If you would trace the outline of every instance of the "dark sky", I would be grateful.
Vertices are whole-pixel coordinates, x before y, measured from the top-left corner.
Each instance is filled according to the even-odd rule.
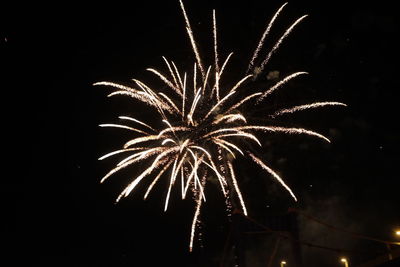
[[[124,82],[137,78],[152,83],[144,69],[163,67],[161,56],[166,56],[179,64],[192,66],[193,58],[178,1],[153,1],[125,6],[114,3],[85,6],[76,3],[17,5],[2,8],[1,62],[3,66],[2,113],[6,160],[1,188],[6,224],[3,230],[10,250],[8,254],[16,266],[27,258],[32,266],[153,266],[160,260],[167,266],[218,266],[229,226],[220,198],[213,195],[203,214],[203,237],[194,253],[187,253],[193,204],[174,198],[167,213],[162,213],[165,189],[160,187],[148,201],[142,201],[141,194],[133,195],[116,206],[114,201],[129,176],[129,172],[114,176],[109,183],[99,184],[101,178],[116,161],[97,162],[98,157],[121,146],[128,137],[125,132],[98,128],[98,124],[115,122],[118,115],[151,116],[133,101],[107,98],[109,89],[91,86],[95,82],[105,80]],[[345,102],[348,108],[327,108],[281,119],[288,125],[306,126],[328,136],[333,141],[330,146],[307,137],[272,137],[266,141],[262,153],[274,169],[278,170],[299,197],[299,203],[293,203],[287,194],[260,171],[251,169],[243,162],[242,178],[243,192],[247,198],[251,216],[261,221],[270,216],[284,214],[288,207],[295,207],[332,225],[369,236],[387,240],[394,239],[393,230],[400,226],[398,164],[399,160],[398,105],[398,48],[394,39],[399,33],[398,17],[390,1],[376,1],[370,4],[353,1],[292,1],[282,14],[271,37],[275,37],[297,18],[305,13],[310,15],[286,41],[267,67],[267,72],[277,70],[284,74],[296,71],[308,71],[310,76],[278,92],[271,102],[274,108],[325,100]],[[283,2],[279,1],[185,1],[201,52],[211,58],[211,10],[216,8],[220,40],[220,55],[225,56],[233,50],[232,75],[242,75],[251,54],[268,20]],[[360,254],[343,253],[355,262],[365,260],[385,249],[384,245],[349,238],[342,234],[335,234],[300,217],[299,224],[302,239],[329,247],[365,251]],[[271,235],[256,241],[246,236],[248,247],[244,248],[253,266],[264,266],[270,249]],[[342,253],[318,249],[302,248],[307,266],[338,266],[338,258]],[[287,255],[287,242],[281,245],[279,256]],[[218,194],[217,189],[210,189],[210,194]]]

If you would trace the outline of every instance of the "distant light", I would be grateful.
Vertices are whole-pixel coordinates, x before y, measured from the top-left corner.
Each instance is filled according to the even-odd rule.
[[[281,261],[281,262],[280,266],[283,267],[285,264],[286,266],[286,261]]]
[[[400,230],[396,230],[395,234],[398,236],[400,236]]]
[[[343,257],[342,259],[341,257],[341,262],[343,262],[345,266],[346,267],[350,266],[348,264],[348,263],[347,259]]]

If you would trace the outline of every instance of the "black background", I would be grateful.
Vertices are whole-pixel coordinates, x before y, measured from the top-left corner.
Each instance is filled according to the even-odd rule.
[[[157,262],[170,266],[217,266],[226,236],[227,223],[222,205],[210,203],[204,216],[204,237],[192,254],[188,253],[189,234],[194,204],[174,198],[167,213],[163,213],[164,188],[160,187],[148,201],[142,201],[141,194],[134,195],[115,206],[114,200],[127,181],[129,172],[114,176],[109,183],[99,185],[99,180],[113,165],[112,161],[98,162],[98,157],[119,147],[128,137],[124,132],[98,128],[99,123],[115,122],[118,115],[151,116],[130,100],[107,98],[108,89],[91,86],[94,82],[106,80],[122,82],[135,78],[152,82],[144,68],[164,66],[161,57],[166,56],[182,66],[192,66],[193,58],[178,1],[151,2],[120,5],[116,2],[83,6],[76,3],[41,4],[4,6],[2,10],[2,25],[6,26],[1,38],[2,89],[2,125],[4,153],[2,194],[6,224],[3,228],[8,255],[16,267],[26,260],[33,266],[158,266]],[[397,55],[398,18],[393,5],[387,1],[368,3],[352,1],[304,1],[290,3],[277,22],[275,37],[296,18],[304,14],[310,15],[290,36],[270,63],[268,71],[278,70],[284,73],[304,70],[311,74],[299,82],[302,87],[282,89],[274,100],[281,107],[321,100],[343,101],[348,108],[330,108],[288,118],[289,125],[303,125],[327,135],[333,142],[329,145],[304,137],[273,137],[264,150],[267,160],[291,185],[299,198],[299,204],[294,204],[280,187],[272,182],[257,190],[248,176],[263,177],[258,170],[247,169],[243,184],[244,194],[248,193],[249,210],[253,217],[262,219],[264,214],[279,214],[289,206],[295,206],[336,226],[383,239],[394,239],[393,230],[400,225],[398,193],[398,165],[399,160]],[[216,8],[219,29],[221,57],[235,51],[234,68],[240,76],[269,18],[283,2],[275,1],[221,1],[186,1],[186,5],[201,51],[207,60],[212,60],[211,9]],[[381,244],[374,245],[344,240],[318,239],[319,229],[303,225],[304,237],[325,245],[372,251],[354,259],[361,261],[380,251]],[[337,266],[338,253],[323,258],[320,250],[311,250],[314,260],[308,266]],[[210,189],[210,194],[218,194],[217,189]],[[260,262],[263,256],[254,255]]]

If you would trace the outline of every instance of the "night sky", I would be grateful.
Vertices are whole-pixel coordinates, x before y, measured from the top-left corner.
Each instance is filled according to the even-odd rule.
[[[194,59],[178,0],[124,5],[116,3],[88,5],[65,3],[3,6],[1,18],[5,30],[1,33],[2,97],[3,142],[5,146],[1,192],[5,225],[1,230],[7,245],[6,254],[16,266],[27,260],[33,266],[158,266],[158,261],[167,266],[219,266],[230,225],[218,187],[210,182],[209,198],[203,212],[202,241],[196,241],[194,253],[188,253],[189,236],[194,204],[190,201],[181,201],[177,194],[172,197],[169,211],[162,212],[167,183],[161,183],[147,201],[142,200],[144,186],[116,205],[114,200],[132,176],[128,170],[114,176],[103,185],[98,182],[118,161],[113,160],[97,161],[100,156],[121,147],[130,136],[126,131],[100,128],[100,123],[116,123],[118,115],[128,115],[156,122],[153,113],[146,111],[145,106],[127,98],[106,98],[111,89],[91,86],[96,82],[105,80],[126,83],[134,77],[150,84],[155,79],[144,70],[149,67],[165,69],[161,56],[174,60],[179,66],[192,68]],[[294,81],[277,92],[266,105],[266,110],[319,101],[338,101],[346,103],[348,107],[330,107],[279,118],[285,125],[316,130],[332,139],[331,145],[306,136],[265,135],[260,154],[290,185],[298,197],[298,203],[294,203],[286,191],[248,160],[237,161],[241,168],[237,174],[252,218],[263,223],[269,216],[283,216],[289,207],[298,209],[338,228],[385,240],[396,240],[393,230],[400,226],[398,169],[400,142],[398,130],[398,47],[394,39],[399,33],[399,23],[395,7],[388,1],[376,1],[370,4],[353,1],[291,1],[279,18],[271,36],[275,40],[297,18],[306,13],[310,16],[296,28],[267,66],[266,73],[277,70],[282,75],[298,71],[307,71],[311,75]],[[212,8],[216,9],[219,28],[220,55],[224,57],[233,50],[234,56],[228,77],[241,78],[254,49],[272,14],[282,5],[282,1],[187,1],[185,5],[201,52],[206,62],[212,62]],[[353,251],[343,252],[302,246],[304,266],[340,266],[339,257],[344,255],[355,263],[363,262],[385,251],[385,244],[351,238],[343,233],[334,232],[299,216],[298,223],[301,239],[314,244]],[[244,250],[249,266],[266,266],[274,238],[271,234],[244,236]],[[291,259],[288,241],[282,240],[273,267],[282,259]],[[232,266],[232,254],[226,253],[226,266]]]

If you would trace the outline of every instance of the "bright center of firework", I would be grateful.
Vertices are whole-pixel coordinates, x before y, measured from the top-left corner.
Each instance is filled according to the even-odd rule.
[[[117,198],[117,202],[122,198],[128,196],[143,179],[151,180],[144,196],[145,200],[160,179],[169,179],[168,188],[165,198],[164,211],[168,208],[171,190],[174,185],[179,185],[182,199],[190,194],[196,205],[190,236],[190,250],[192,250],[196,226],[198,222],[202,203],[206,201],[205,192],[207,181],[210,177],[217,177],[219,186],[228,206],[232,206],[231,200],[236,198],[244,215],[247,215],[247,209],[235,173],[235,162],[246,156],[268,173],[273,178],[296,200],[294,193],[278,174],[256,155],[258,151],[252,151],[251,142],[261,146],[260,140],[256,136],[254,132],[294,134],[308,135],[329,142],[328,138],[316,132],[303,128],[299,128],[265,125],[261,119],[247,118],[248,111],[263,103],[268,97],[293,79],[308,73],[296,72],[285,77],[270,88],[265,88],[258,92],[244,89],[245,85],[255,81],[263,71],[270,58],[278,49],[283,41],[306,16],[301,17],[291,24],[264,58],[260,60],[260,54],[271,27],[286,4],[279,8],[269,23],[259,42],[243,76],[237,78],[232,87],[221,87],[223,75],[232,53],[221,62],[218,53],[217,31],[215,11],[213,17],[214,62],[208,68],[202,62],[188,17],[182,2],[180,1],[188,35],[195,58],[193,69],[182,73],[174,62],[163,57],[166,74],[154,69],[147,69],[162,81],[168,88],[166,92],[155,89],[141,81],[134,79],[134,86],[128,86],[110,82],[99,82],[94,84],[112,87],[116,90],[108,96],[127,96],[144,103],[156,111],[162,122],[159,128],[150,125],[146,122],[132,117],[120,116],[128,124],[103,124],[99,126],[121,128],[131,131],[133,138],[127,141],[122,148],[102,156],[100,160],[118,154],[129,154],[102,178],[101,183],[120,170],[143,161],[148,163],[147,168],[131,181]],[[283,109],[269,115],[271,119],[287,114],[325,106],[346,106],[338,102],[317,102]],[[257,75],[247,75],[253,72]]]

